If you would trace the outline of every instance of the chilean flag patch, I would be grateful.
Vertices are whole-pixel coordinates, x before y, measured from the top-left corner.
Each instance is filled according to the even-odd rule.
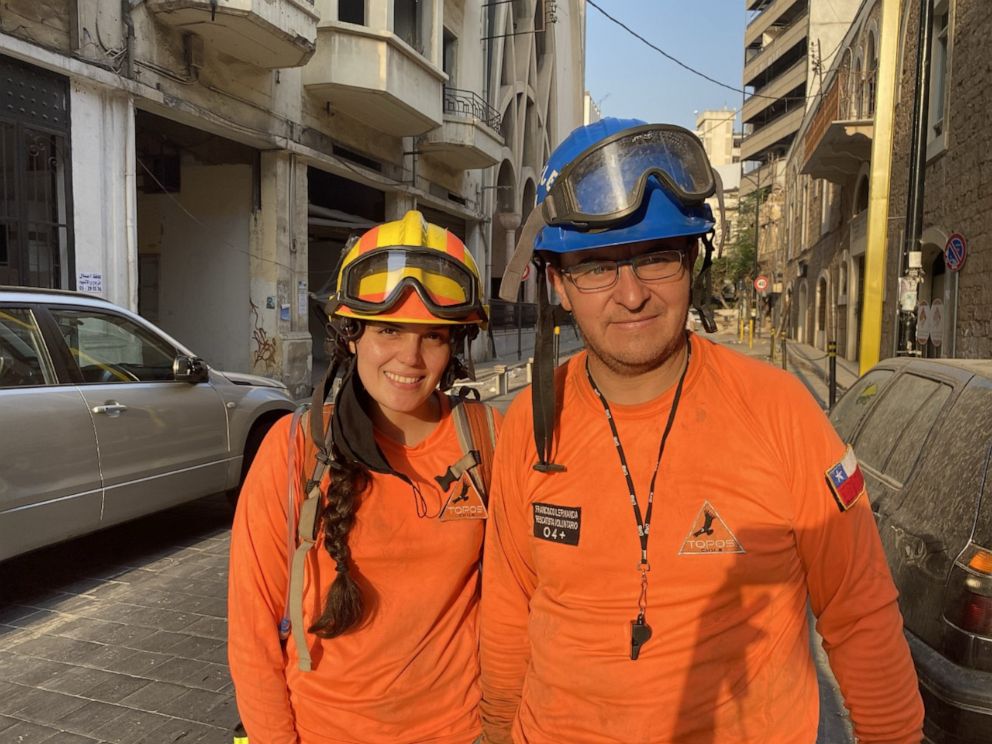
[[[841,461],[826,471],[826,479],[834,498],[842,512],[846,511],[853,506],[865,492],[865,482],[856,457],[852,448],[849,444]]]

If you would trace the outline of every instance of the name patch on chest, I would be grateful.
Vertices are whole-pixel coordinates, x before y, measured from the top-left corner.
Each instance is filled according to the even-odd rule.
[[[552,542],[576,546],[579,542],[581,521],[581,507],[560,506],[546,503],[533,503],[533,533],[536,538]]]

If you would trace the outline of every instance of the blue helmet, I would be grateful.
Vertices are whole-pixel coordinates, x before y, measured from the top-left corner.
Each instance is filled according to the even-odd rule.
[[[713,230],[715,223],[710,207],[700,201],[686,205],[657,175],[648,175],[639,208],[623,221],[608,227],[585,228],[568,225],[546,226],[539,233],[534,244],[534,250],[555,253],[582,251],[644,241],[686,236],[703,236]],[[647,125],[642,120],[606,118],[594,123],[575,129],[551,154],[538,185],[536,199],[538,207],[544,202],[554,181],[571,162],[590,148],[608,138],[629,129]],[[678,164],[668,163],[668,169],[677,168]]]

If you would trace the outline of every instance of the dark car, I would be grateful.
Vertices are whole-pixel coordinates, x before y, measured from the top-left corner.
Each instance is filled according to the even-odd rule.
[[[899,358],[882,361],[858,380],[836,404],[830,417],[841,438],[853,444],[867,483],[881,538],[900,596],[899,601],[926,708],[925,732],[927,740],[939,744],[976,744],[992,742],[992,475],[989,471],[992,441],[992,360],[930,360]]]
[[[295,407],[284,384],[259,376],[215,371],[179,343],[141,317],[99,298],[78,293],[0,287],[0,560],[210,494],[224,492],[235,493],[264,434],[275,421]]]

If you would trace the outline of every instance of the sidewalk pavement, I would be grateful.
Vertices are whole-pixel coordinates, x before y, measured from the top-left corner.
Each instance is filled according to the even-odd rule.
[[[826,352],[807,344],[787,339],[786,344],[786,369],[799,378],[824,410],[829,409],[829,359]],[[770,353],[771,341],[769,334],[764,333],[750,344],[746,341],[741,342],[735,328],[724,328],[709,337],[713,340],[748,356],[766,361],[777,366],[781,366],[781,340],[776,338],[774,361]],[[836,394],[837,400],[860,376],[857,362],[852,362],[838,355],[836,359]]]

